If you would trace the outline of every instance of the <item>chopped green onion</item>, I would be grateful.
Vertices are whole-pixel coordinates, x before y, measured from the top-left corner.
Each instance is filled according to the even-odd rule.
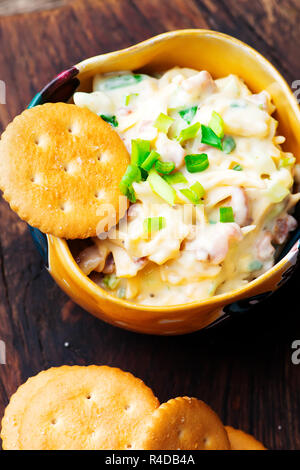
[[[101,83],[99,88],[103,91],[116,89],[117,88],[125,87],[136,84],[140,82],[144,79],[144,76],[140,74],[123,74],[125,75],[113,76],[111,77]]]
[[[137,182],[141,181],[141,172],[139,168],[135,165],[129,164],[131,165],[128,165],[125,173],[122,178],[119,186],[121,193],[125,195],[131,202],[136,202],[134,191],[132,187],[132,183],[136,181]]]
[[[160,154],[153,150],[152,150],[148,156],[141,165],[141,168],[147,171],[149,171],[152,167],[155,162],[160,159]]]
[[[249,267],[249,271],[256,271],[260,270],[263,266],[263,263],[258,260],[252,260],[254,261],[250,262]]]
[[[209,127],[205,125],[201,124],[201,131],[202,133],[201,138],[201,142],[219,149],[222,150],[222,143],[221,138],[217,136],[213,130]]]
[[[196,181],[191,187],[190,185],[190,188],[197,196],[200,200],[205,194],[205,191],[203,187],[200,182]]]
[[[273,203],[278,203],[282,201],[290,192],[286,187],[279,183],[275,183],[268,189],[267,193],[269,197]]]
[[[236,171],[242,171],[243,169],[244,168],[240,165],[239,164],[235,165],[232,169]]]
[[[248,104],[243,101],[233,101],[230,103],[230,107],[235,108],[245,108],[247,105]]]
[[[223,140],[223,152],[227,154],[231,153],[236,147],[236,144],[234,139],[230,136],[226,136]]]
[[[205,191],[202,185],[198,182],[196,182],[189,188],[185,188],[180,190],[181,193],[194,204],[198,204],[201,202],[201,198],[205,195]]]
[[[128,198],[131,203],[135,203],[136,201],[136,196],[134,190],[132,186],[129,186],[127,189],[126,194],[124,191],[124,195]]]
[[[193,106],[193,107],[188,108],[184,110],[179,111],[179,114],[183,120],[184,119],[187,123],[188,124],[190,124],[196,114],[198,108],[197,106]]]
[[[220,222],[225,223],[234,222],[234,216],[232,207],[228,206],[230,207],[222,207],[219,209],[220,215]]]
[[[147,171],[144,169],[140,167],[141,174],[142,180],[143,181],[145,181],[147,179],[148,175],[148,171]]]
[[[139,95],[138,93],[131,93],[125,96],[125,106],[128,106],[133,97],[135,97]]]
[[[155,169],[160,173],[164,174],[168,174],[172,172],[175,168],[175,163],[173,162],[168,162],[157,160],[155,164]]]
[[[199,200],[196,195],[193,191],[187,188],[183,188],[185,189],[180,189],[180,192],[188,199],[194,204],[200,203],[199,202]]]
[[[171,205],[174,205],[176,197],[176,192],[173,187],[168,184],[156,171],[155,169],[151,169],[148,176],[147,180],[153,192],[159,196]]]
[[[209,122],[209,126],[213,131],[219,138],[223,138],[224,136],[224,122],[222,118],[217,112],[213,111],[212,114],[211,118]]]
[[[286,167],[288,167],[294,165],[295,161],[296,161],[295,157],[291,156],[292,157],[285,157],[280,159],[279,164],[279,168]]]
[[[151,217],[144,219],[143,225],[144,229],[144,233],[148,236],[152,233],[158,231],[166,227],[166,221],[165,217],[160,216],[158,217]]]
[[[118,127],[118,122],[116,118],[116,116],[112,115],[105,115],[101,114],[100,117],[105,121],[110,124],[114,127]]]
[[[199,131],[200,127],[200,123],[198,122],[196,122],[196,123],[186,128],[182,129],[177,139],[180,143],[181,144],[187,140],[191,139],[196,137]]]
[[[141,181],[141,174],[140,170],[137,166],[130,164],[127,167],[126,171],[122,178],[121,182],[125,183],[127,186],[131,185],[134,181],[138,182]]]
[[[160,113],[160,114],[157,118],[154,124],[154,128],[155,126],[160,132],[167,133],[170,127],[174,121],[174,119],[170,117],[163,113]]]
[[[124,287],[120,287],[117,292],[117,297],[120,298],[125,298],[126,293],[126,289]]]
[[[168,175],[164,175],[163,177],[167,183],[172,184],[184,183],[187,184],[188,182],[184,175],[180,172],[179,171]]]
[[[111,290],[115,289],[118,285],[120,282],[120,278],[117,278],[115,274],[112,274],[104,276],[103,281],[103,282],[107,288],[108,288]]]
[[[138,139],[136,139],[131,141],[131,163],[134,165],[141,166],[142,164],[150,154],[150,141],[146,140]]]
[[[185,161],[187,169],[190,173],[194,173],[203,171],[207,169],[209,165],[209,162],[207,154],[203,153],[201,154],[194,154],[186,155],[185,157]]]

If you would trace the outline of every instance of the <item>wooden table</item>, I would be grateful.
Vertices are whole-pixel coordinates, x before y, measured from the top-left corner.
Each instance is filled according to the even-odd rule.
[[[292,341],[300,338],[300,318],[297,297],[299,274],[271,300],[250,315],[239,318],[219,328],[181,337],[150,337],[127,332],[110,326],[96,319],[71,302],[54,283],[45,269],[30,237],[26,224],[20,221],[2,199],[0,205],[0,339],[6,343],[6,365],[0,365],[0,416],[10,396],[23,381],[43,369],[64,364],[106,364],[123,368],[142,378],[155,392],[161,401],[180,395],[196,396],[206,401],[219,413],[224,422],[251,432],[271,449],[300,449],[300,367],[291,363]],[[0,104],[0,126],[2,130],[13,117],[23,109],[38,90],[59,72],[86,57],[122,48],[167,30],[182,28],[210,28],[234,35],[257,48],[281,71],[289,83],[300,78],[299,48],[300,34],[299,28],[300,10],[299,0],[251,0],[201,0],[80,0],[69,2],[57,9],[0,18],[0,79],[6,82],[7,105]]]

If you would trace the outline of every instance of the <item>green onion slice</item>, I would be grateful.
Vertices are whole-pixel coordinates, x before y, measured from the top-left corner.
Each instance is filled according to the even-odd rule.
[[[148,176],[147,180],[153,192],[159,196],[171,205],[174,205],[175,203],[176,196],[176,192],[173,187],[168,184],[157,172],[155,169],[151,169]]]
[[[103,281],[103,282],[107,288],[108,288],[111,290],[115,289],[118,285],[120,282],[120,278],[116,277],[116,275],[115,274],[112,274],[104,276]]]
[[[263,266],[263,263],[261,261],[257,260],[252,260],[254,261],[251,261],[248,268],[249,268],[249,271],[256,271],[260,270]]]
[[[150,154],[150,141],[145,140],[141,139],[136,139],[131,141],[131,163],[134,165],[141,166],[142,164]]]
[[[117,297],[121,298],[125,298],[126,294],[126,290],[125,287],[120,287],[117,292]]]
[[[180,190],[181,193],[194,204],[198,204],[201,202],[201,198],[205,195],[205,191],[202,185],[198,182],[196,182],[189,188],[185,188]]]
[[[187,128],[182,129],[177,139],[180,143],[181,144],[187,140],[192,139],[196,137],[199,131],[200,127],[201,126],[199,122],[197,122],[192,125],[187,127]]]
[[[125,96],[125,98],[124,103],[125,101],[125,106],[128,106],[130,103],[133,97],[135,97],[139,95],[138,93],[131,93]]]
[[[205,194],[205,191],[203,187],[200,182],[195,182],[190,188],[197,196],[200,200]]]
[[[226,136],[223,140],[223,152],[227,154],[231,153],[236,147],[236,144],[234,139],[230,136]]]
[[[200,200],[193,191],[187,188],[185,188],[180,190],[181,193],[194,204],[199,204],[200,202]]]
[[[160,173],[164,174],[168,174],[172,172],[175,168],[175,163],[173,162],[167,162],[159,160],[157,160],[155,164],[155,169]]]
[[[187,184],[188,182],[184,175],[180,172],[179,171],[168,175],[164,175],[163,177],[167,183],[171,184],[172,185],[180,183],[184,183]]]
[[[220,215],[220,222],[225,223],[234,222],[234,217],[233,210],[231,206],[227,206],[229,207],[222,207],[219,209]]]
[[[296,160],[295,157],[291,156],[292,157],[284,157],[280,159],[279,164],[279,168],[283,168],[291,166],[293,166]]]
[[[105,121],[110,124],[114,127],[118,127],[118,122],[116,118],[116,116],[112,115],[105,115],[101,114],[100,117]]]
[[[190,124],[196,114],[198,108],[197,106],[193,106],[193,107],[188,108],[184,110],[179,111],[179,114],[183,120],[184,119],[187,123],[188,124]]]
[[[140,82],[144,79],[144,75],[140,74],[123,74],[125,75],[113,76],[111,77],[102,82],[99,87],[101,91],[112,90],[118,88],[134,85]]]
[[[190,173],[194,173],[203,171],[207,169],[209,165],[209,162],[207,154],[203,153],[201,154],[194,154],[186,155],[185,157],[185,161],[187,169]]]
[[[154,128],[155,126],[159,131],[165,133],[166,135],[170,127],[174,121],[174,119],[170,117],[163,113],[160,113],[160,114],[157,118],[154,124]]]
[[[156,232],[166,227],[166,221],[165,217],[160,216],[158,217],[151,217],[144,219],[143,225],[144,231],[147,236],[154,232]]]
[[[161,155],[157,152],[153,150],[152,150],[148,156],[141,165],[141,168],[147,171],[149,171],[157,160],[159,160],[160,156]]]
[[[232,169],[236,171],[242,171],[243,169],[244,168],[240,165],[239,164],[235,165]]]
[[[233,108],[244,108],[248,105],[247,104],[245,101],[239,100],[241,101],[233,101],[230,103],[230,107]]]
[[[208,125],[219,138],[223,138],[224,136],[224,122],[222,118],[217,112],[213,111],[212,114],[211,118]]]
[[[209,127],[205,125],[201,124],[201,131],[202,133],[201,138],[201,142],[219,149],[222,150],[222,142],[221,138],[217,136],[213,130]]]
[[[135,194],[133,189],[132,187],[132,183],[136,181],[137,182],[141,181],[141,172],[139,168],[135,165],[130,164],[127,168],[125,173],[122,178],[119,186],[121,193],[125,195],[131,202],[136,202]]]

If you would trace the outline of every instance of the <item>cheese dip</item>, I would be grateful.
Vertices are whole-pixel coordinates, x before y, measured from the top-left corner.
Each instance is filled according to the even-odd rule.
[[[299,199],[299,194],[292,194],[295,169],[295,157],[290,153],[283,152],[280,146],[285,140],[284,136],[276,135],[277,121],[271,116],[275,109],[267,92],[252,94],[242,80],[233,74],[214,81],[208,72],[176,67],[166,72],[155,76],[122,72],[94,76],[92,93],[78,92],[74,94],[75,105],[88,108],[110,123],[123,140],[131,156],[131,162],[120,184],[121,191],[130,201],[127,217],[108,233],[106,238],[101,236],[81,252],[77,260],[81,269],[102,287],[117,297],[126,299],[138,304],[162,306],[186,303],[211,297],[243,286],[272,267],[275,255],[297,224],[290,213]]]

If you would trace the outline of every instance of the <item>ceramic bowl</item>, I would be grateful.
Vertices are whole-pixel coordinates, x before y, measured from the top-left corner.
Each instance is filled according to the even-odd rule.
[[[276,69],[262,56],[249,46],[230,36],[214,31],[194,29],[177,31],[165,33],[126,49],[90,58],[61,73],[39,93],[33,98],[30,107],[46,102],[68,101],[76,89],[82,91],[90,91],[94,74],[122,70],[137,70],[149,73],[170,68],[175,65],[208,70],[215,79],[233,73],[241,77],[254,94],[267,88],[277,109],[275,117],[279,120],[279,132],[287,138],[283,148],[292,152],[300,162],[300,111],[296,100],[288,85]],[[165,335],[172,335],[188,333],[213,325],[230,317],[252,309],[254,305],[269,296],[289,279],[299,260],[299,242],[300,232],[295,233],[283,252],[281,258],[274,267],[242,288],[204,300],[181,305],[157,307],[139,305],[114,297],[90,280],[79,268],[75,261],[67,241],[47,235],[31,228],[31,232],[51,274],[60,287],[77,303],[97,317],[119,327],[143,333]]]

